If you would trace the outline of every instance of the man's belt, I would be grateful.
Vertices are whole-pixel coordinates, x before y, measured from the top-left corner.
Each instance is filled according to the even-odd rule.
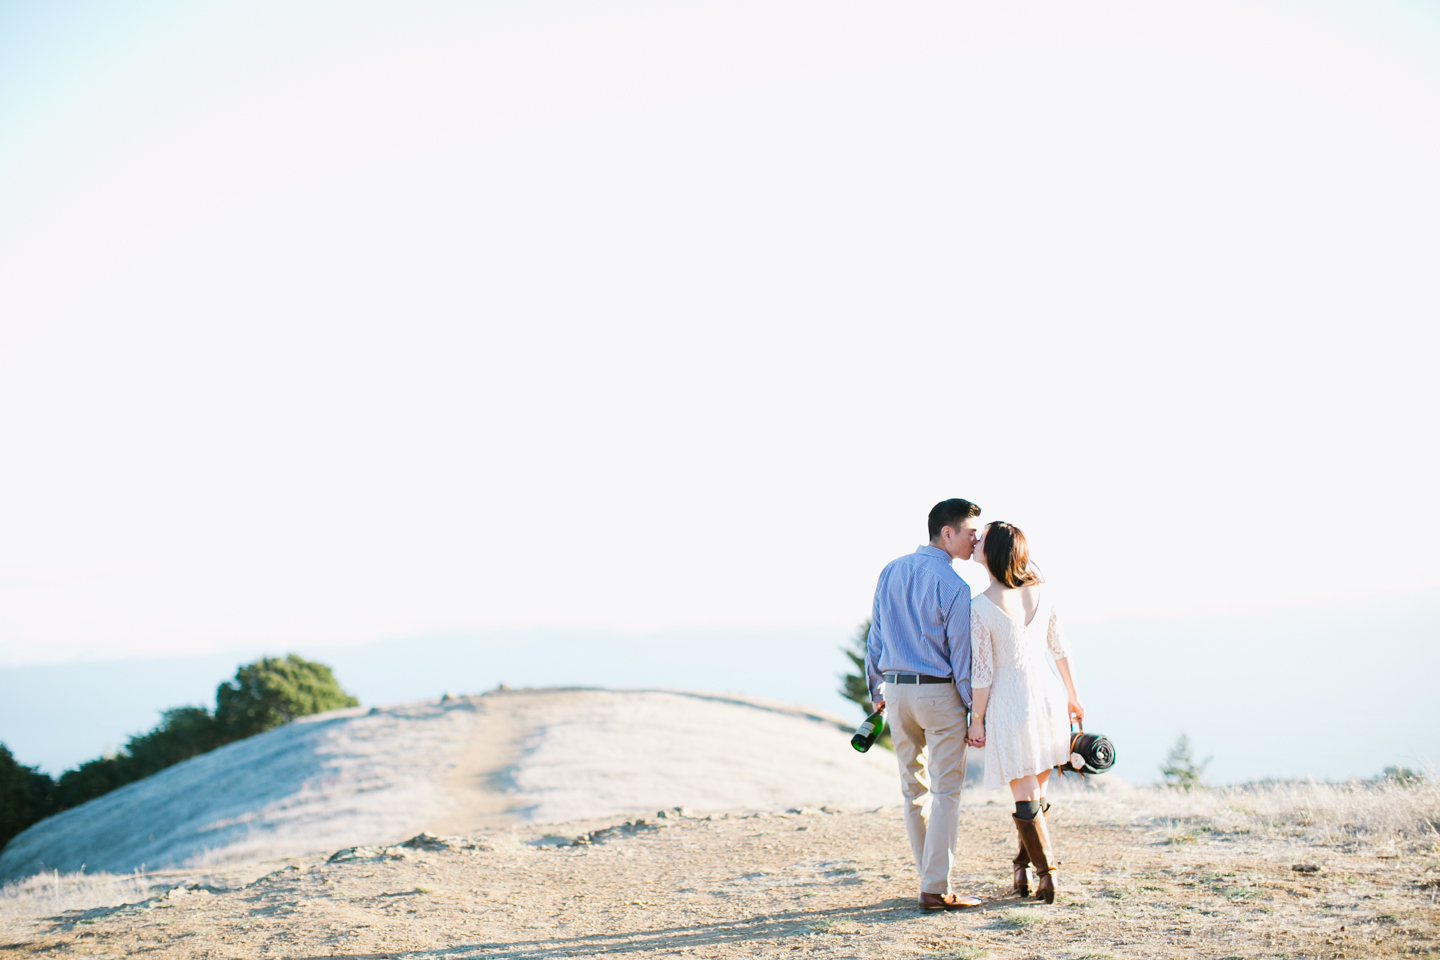
[[[929,684],[952,683],[952,678],[909,673],[888,672],[883,674],[883,682],[895,684]]]

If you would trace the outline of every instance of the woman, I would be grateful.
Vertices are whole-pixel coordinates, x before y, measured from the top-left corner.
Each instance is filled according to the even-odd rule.
[[[1067,646],[1039,574],[1031,568],[1025,538],[1020,528],[998,521],[986,525],[973,557],[986,565],[994,581],[971,605],[972,677],[973,702],[966,744],[985,748],[985,785],[992,788],[1008,782],[1015,802],[1014,820],[1020,839],[1020,850],[1015,859],[1014,888],[1023,897],[1030,893],[1026,866],[1033,863],[1037,877],[1036,899],[1054,903],[1053,855],[1044,812],[1050,807],[1044,798],[1050,768],[1067,763],[1070,755],[1070,718],[1082,719],[1084,714],[1069,667]],[[1063,683],[1057,681],[1046,663],[1046,647],[1054,657]]]

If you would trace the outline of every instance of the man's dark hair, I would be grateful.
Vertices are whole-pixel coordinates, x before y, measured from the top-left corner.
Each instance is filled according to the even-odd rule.
[[[981,512],[980,508],[967,500],[956,498],[943,501],[935,505],[930,512],[928,520],[929,537],[932,541],[940,537],[942,528],[946,526],[957,528],[963,520],[979,516]]]

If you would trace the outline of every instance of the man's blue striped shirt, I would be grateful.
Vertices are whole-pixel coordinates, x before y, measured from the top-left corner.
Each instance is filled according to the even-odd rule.
[[[914,552],[889,563],[881,573],[876,589],[866,655],[867,677],[872,700],[882,700],[882,673],[891,671],[952,677],[967,709],[971,702],[970,588],[953,569],[950,554],[932,545],[923,545]]]

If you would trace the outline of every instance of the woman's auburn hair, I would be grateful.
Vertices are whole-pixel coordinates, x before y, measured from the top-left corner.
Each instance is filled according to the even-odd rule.
[[[1021,529],[1004,521],[994,521],[986,526],[983,543],[983,551],[986,565],[993,578],[1009,588],[1014,588],[1041,583],[1043,579],[1036,571],[1030,568],[1030,559],[1026,539]]]

